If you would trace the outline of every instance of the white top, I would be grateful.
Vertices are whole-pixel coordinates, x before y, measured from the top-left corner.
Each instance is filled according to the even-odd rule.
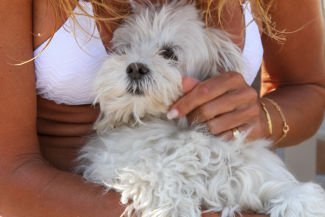
[[[246,82],[250,85],[252,84],[261,66],[264,51],[258,26],[257,27],[256,21],[252,22],[253,18],[251,10],[250,2],[248,1],[242,5],[243,10],[245,18],[245,26],[247,26],[245,30],[245,41],[244,48],[242,54],[244,65],[243,75],[245,79]]]
[[[37,94],[44,98],[54,101],[58,104],[63,103],[69,105],[73,105],[92,104],[95,98],[92,94],[92,84],[96,74],[99,70],[105,60],[106,52],[105,48],[102,42],[96,25],[94,20],[88,17],[80,15],[76,15],[76,19],[82,28],[76,26],[74,32],[72,18],[69,18],[65,23],[55,34],[52,40],[44,51],[34,60],[35,66]],[[244,69],[243,75],[247,83],[251,85],[255,78],[261,65],[263,54],[263,49],[258,28],[255,22],[250,23],[253,18],[250,12],[251,11],[250,2],[243,4],[245,17],[246,33],[243,53]],[[80,1],[81,6],[86,10],[89,15],[93,15],[92,3]],[[34,51],[34,57],[42,50],[48,41],[48,40]],[[85,33],[82,29],[89,32],[94,33],[92,37]],[[83,13],[79,8],[75,8],[75,13]]]
[[[55,34],[52,40],[43,52],[34,60],[36,77],[36,86],[37,94],[44,98],[54,101],[58,104],[62,103],[70,105],[92,104],[95,98],[92,94],[92,86],[96,73],[101,67],[104,61],[104,57],[107,53],[103,44],[96,26],[94,20],[82,15],[76,15],[76,19],[82,28],[75,26],[75,34],[73,34],[73,22],[71,17],[66,22]],[[80,3],[89,15],[93,15],[92,3],[80,1]],[[34,51],[34,57],[44,48],[48,40]],[[83,29],[91,33],[94,31],[94,37],[91,37],[82,30]],[[78,7],[74,11],[77,13],[83,13]]]

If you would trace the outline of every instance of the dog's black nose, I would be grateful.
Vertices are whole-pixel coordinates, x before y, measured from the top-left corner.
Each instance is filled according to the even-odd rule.
[[[139,63],[134,63],[130,64],[127,68],[126,71],[129,77],[130,77],[135,80],[140,79],[141,79],[142,76],[149,72],[148,68],[143,64]]]

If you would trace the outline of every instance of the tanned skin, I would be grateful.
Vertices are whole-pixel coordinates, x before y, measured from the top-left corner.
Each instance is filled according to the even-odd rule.
[[[98,114],[98,109],[88,105],[78,106],[58,105],[53,102],[36,96],[34,63],[29,63],[19,66],[14,65],[19,60],[24,61],[32,58],[34,50],[50,37],[54,24],[54,14],[52,8],[43,0],[0,0],[0,118],[0,216],[11,217],[29,216],[38,217],[65,217],[78,216],[83,217],[120,216],[125,207],[119,204],[120,194],[111,191],[103,195],[103,188],[86,182],[81,176],[70,172],[74,166],[73,162],[78,151],[85,141],[83,136],[92,133],[92,126]],[[270,14],[280,30],[294,31],[306,25],[301,31],[287,35],[287,42],[282,46],[263,33],[264,59],[262,69],[262,85],[261,94],[273,99],[280,105],[290,127],[289,135],[278,145],[283,147],[297,144],[313,135],[317,130],[322,121],[325,104],[325,72],[323,46],[323,24],[319,0],[275,0],[276,8]],[[183,78],[183,88],[187,94],[171,107],[180,110],[180,115],[187,115],[190,122],[196,116],[201,116],[200,122],[207,122],[211,132],[231,138],[231,128],[239,126],[238,130],[245,130],[248,126],[253,128],[248,139],[264,138],[268,135],[267,121],[264,112],[257,101],[257,94],[243,82],[243,78],[235,71],[200,83],[192,78]],[[242,50],[244,24],[240,4],[235,0],[227,2],[229,10],[224,11],[225,20],[224,29],[237,37],[234,41]],[[281,136],[282,119],[272,104],[262,98],[270,114],[275,132],[271,138],[275,140]],[[104,44],[108,49],[112,33],[104,29],[100,34]],[[244,217],[261,217],[265,215],[243,213]],[[207,213],[203,217],[218,217],[219,213]],[[59,19],[57,29],[65,22]],[[49,7],[46,18],[45,13],[47,5]],[[222,91],[216,90],[215,86],[221,87]]]

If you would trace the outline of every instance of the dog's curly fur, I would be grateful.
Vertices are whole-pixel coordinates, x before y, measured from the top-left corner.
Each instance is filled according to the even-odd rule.
[[[97,76],[95,83],[95,91],[101,110],[101,115],[95,126],[97,133],[82,150],[79,159],[82,163],[78,168],[87,180],[106,186],[108,190],[113,189],[122,193],[121,203],[127,204],[128,200],[133,201],[126,209],[126,214],[146,217],[159,216],[164,217],[201,216],[201,210],[221,212],[223,217],[234,215],[242,210],[269,214],[273,217],[308,217],[325,216],[325,194],[321,187],[312,183],[301,184],[288,172],[281,161],[269,148],[270,142],[265,140],[244,143],[245,133],[237,140],[228,142],[209,133],[204,125],[188,126],[186,119],[168,120],[165,115],[170,106],[182,95],[181,78],[189,76],[204,80],[227,71],[242,71],[242,63],[240,51],[228,38],[222,30],[214,29],[207,30],[194,6],[183,1],[172,1],[153,5],[149,3],[137,6],[135,10],[135,15],[127,19],[115,32],[112,42],[115,52],[109,55],[107,60]],[[133,79],[127,74],[128,67],[134,63],[146,67],[140,79]]]

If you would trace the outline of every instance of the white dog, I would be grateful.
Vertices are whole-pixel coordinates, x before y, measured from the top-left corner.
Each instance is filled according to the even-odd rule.
[[[102,113],[95,126],[97,133],[83,149],[79,158],[84,163],[78,168],[86,179],[122,193],[121,203],[127,204],[128,200],[133,201],[126,209],[126,214],[147,217],[157,216],[164,217],[176,217],[183,216],[194,217],[201,216],[201,210],[221,212],[223,217],[234,216],[236,212],[248,211],[271,214],[271,217],[311,217],[325,216],[325,194],[321,187],[312,183],[301,184],[287,171],[279,158],[268,149],[270,144],[267,140],[244,143],[244,132],[238,140],[227,142],[209,133],[203,125],[189,127],[186,118],[175,120],[167,120],[166,114],[170,106],[182,96],[181,78],[187,76],[203,80],[227,71],[242,71],[242,61],[240,51],[228,38],[222,30],[212,29],[207,30],[194,6],[183,1],[173,1],[169,3],[140,5],[136,7],[134,16],[125,19],[121,27],[116,30],[112,41],[115,53],[110,55],[95,80],[95,90]]]

